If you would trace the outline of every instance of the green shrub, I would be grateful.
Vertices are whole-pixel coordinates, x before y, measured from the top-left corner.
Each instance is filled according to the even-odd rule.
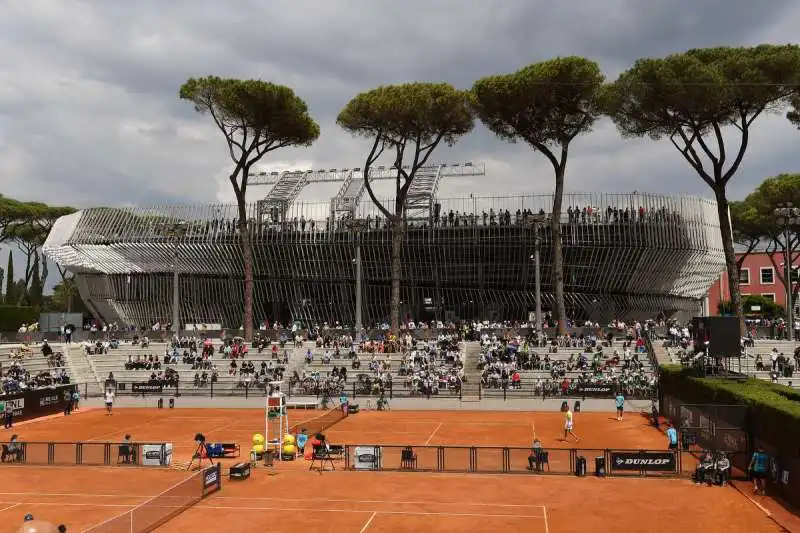
[[[748,429],[754,437],[765,442],[783,452],[795,454],[800,446],[800,392],[784,386],[757,379],[735,380],[698,377],[693,369],[685,369],[677,365],[662,365],[661,370],[661,388],[663,393],[679,399],[685,403],[696,404],[735,404],[748,406],[747,421]]]
[[[22,306],[0,305],[0,332],[8,333],[17,331],[22,324],[30,324],[38,321],[40,312],[39,308]]]

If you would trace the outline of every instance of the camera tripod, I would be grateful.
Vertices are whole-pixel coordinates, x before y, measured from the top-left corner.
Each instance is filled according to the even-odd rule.
[[[196,464],[198,470],[203,469],[203,462],[207,461],[209,466],[213,466],[214,462],[212,458],[208,455],[207,447],[205,441],[197,442],[197,448],[190,461],[188,465],[187,470],[192,470],[196,460]]]

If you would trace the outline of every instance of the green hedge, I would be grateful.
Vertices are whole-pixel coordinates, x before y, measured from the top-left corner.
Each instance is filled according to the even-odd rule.
[[[678,365],[662,365],[660,379],[662,393],[679,399],[685,403],[739,404],[748,406],[747,420],[749,428],[754,437],[774,447],[781,452],[796,454],[800,446],[800,392],[785,386],[773,384],[767,381],[755,379],[737,380],[706,378],[697,377],[696,370],[686,369]]]
[[[37,308],[33,307],[20,306],[0,305],[0,332],[16,332],[22,324],[29,324],[37,322],[41,311]]]

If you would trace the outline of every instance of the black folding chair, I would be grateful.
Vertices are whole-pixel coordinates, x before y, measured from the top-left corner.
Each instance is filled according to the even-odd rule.
[[[400,465],[401,469],[417,469],[417,456],[414,452],[412,447],[408,446],[401,451],[401,460]]]
[[[336,471],[333,459],[328,448],[325,444],[320,445],[316,445],[313,447],[311,464],[308,470],[314,470],[317,464],[317,470],[320,472],[326,471],[325,465],[326,463],[330,464],[332,470]]]

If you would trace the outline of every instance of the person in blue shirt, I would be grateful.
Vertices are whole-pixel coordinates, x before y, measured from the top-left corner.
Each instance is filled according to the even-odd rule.
[[[764,451],[763,447],[759,446],[753,455],[749,466],[749,470],[754,484],[754,493],[757,495],[765,495],[765,479],[766,481],[770,461],[769,457]]]
[[[678,434],[676,428],[672,424],[668,424],[668,428],[666,433],[668,440],[668,450],[678,450]]]
[[[617,393],[615,399],[617,415],[617,420],[620,421],[623,419],[623,415],[625,399],[623,394],[621,391]]]
[[[300,433],[296,435],[296,443],[299,454],[303,454],[305,446],[308,440],[307,430],[306,428],[302,428]]]

